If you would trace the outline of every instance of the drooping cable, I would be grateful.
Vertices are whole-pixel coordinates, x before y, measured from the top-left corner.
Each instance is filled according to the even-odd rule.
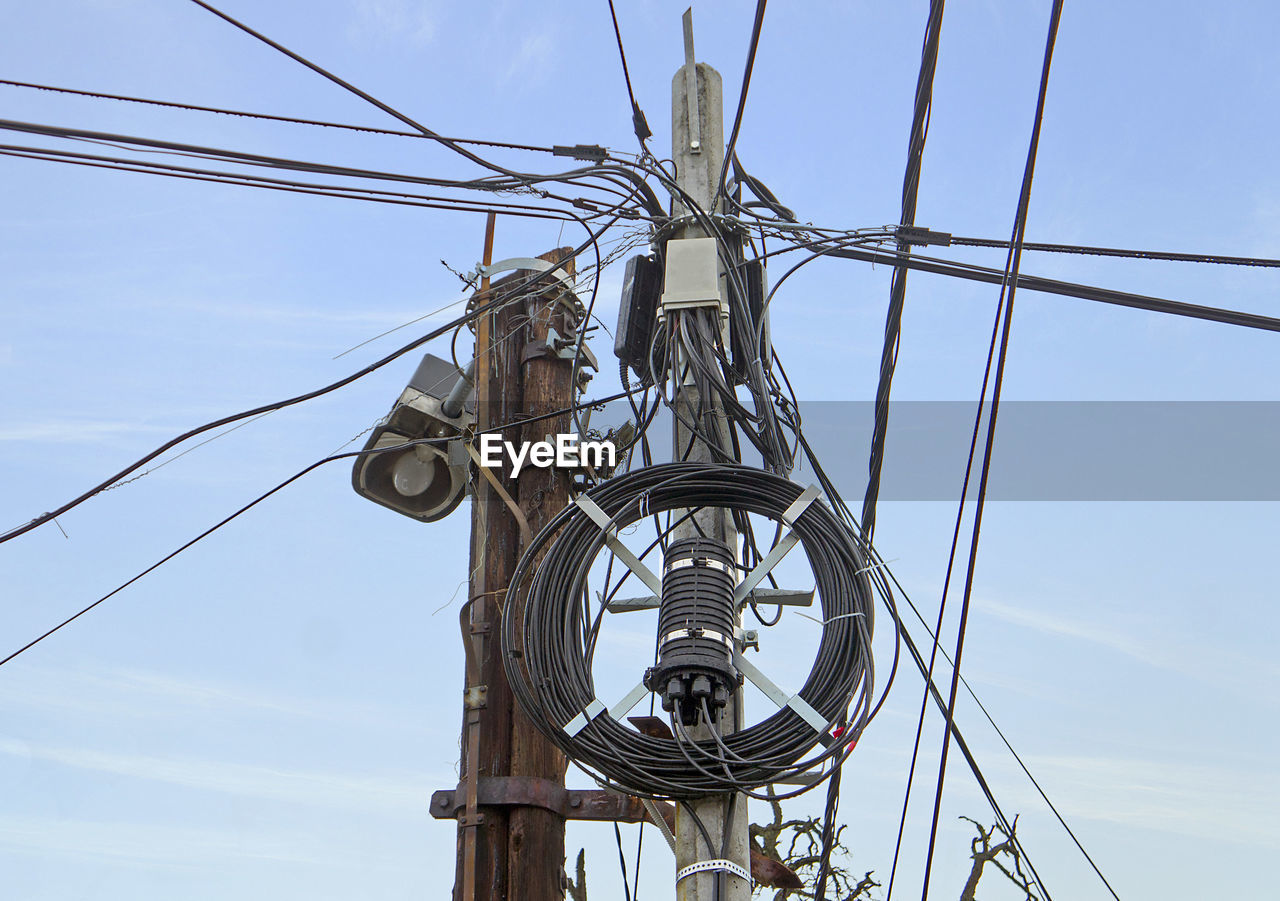
[[[1021,254],[1021,245],[1024,238],[1036,158],[1043,119],[1053,53],[1063,5],[1062,0],[1053,0],[1032,133],[1014,223],[1001,298],[1004,308],[999,351],[996,368],[970,543],[947,709],[948,728],[953,721],[968,615],[970,608],[978,546],[983,515],[1008,348]],[[923,881],[922,901],[927,901],[951,732],[949,728],[944,732]]]
[[[1119,896],[1054,802],[1049,797],[1022,757],[1012,744],[965,676],[960,674],[960,681],[970,698],[975,703],[1022,771],[1104,885],[1116,901],[1120,901]],[[937,645],[936,631],[931,629],[921,613],[893,572],[885,566],[884,571],[897,589],[896,594],[903,599],[921,624],[941,656],[950,666],[953,662],[950,656]],[[926,701],[932,695],[940,712],[945,715],[945,707],[935,686],[926,695]],[[931,670],[927,671],[922,668],[922,673],[926,678],[926,684],[932,683]],[[897,622],[898,627],[906,629],[901,622]],[[914,648],[914,643],[907,639],[908,644]]]
[[[0,155],[16,158],[167,177],[193,181],[249,187],[290,193],[457,212],[493,212],[520,218],[546,219],[563,222],[595,217],[580,217],[571,212],[506,201],[478,201],[350,186],[328,185],[240,173],[205,169],[52,149],[0,144]]]
[[[426,137],[431,139],[485,168],[503,175],[523,180],[528,177],[484,159],[461,146],[453,140],[442,136],[406,115],[311,61],[228,15],[204,0],[190,0],[196,4],[271,47],[420,132]],[[636,191],[645,192],[649,188],[640,177],[629,170],[622,170],[622,174],[631,181]],[[650,211],[660,215],[663,210],[651,193],[647,200],[651,201]]]
[[[294,482],[316,469],[328,463],[368,454],[402,450],[419,444],[442,443],[449,439],[422,439],[391,447],[335,454],[314,462],[257,497],[191,539],[109,592],[0,660],[1,667],[91,611],[109,599],[154,571],[164,564]]]
[[[868,573],[883,600],[895,626],[895,670],[899,644],[904,644],[922,676],[928,675],[924,658],[902,622],[894,596],[893,586],[906,596],[905,592],[884,559],[868,544],[873,563],[868,567]],[[1011,834],[1014,845],[1034,873],[1030,856],[1012,828],[1012,822],[1004,813],[969,746],[959,728],[953,721],[951,727],[954,739],[974,778],[987,800],[998,822]],[[835,509],[856,529],[855,519],[801,433],[800,440],[815,474]],[[931,678],[925,678],[925,683],[937,709],[945,716],[946,705]],[[892,670],[881,698],[881,705],[893,680]],[[920,613],[907,597],[909,605],[920,619]],[[1048,891],[1042,886],[1046,901],[1051,901]]]
[[[937,694],[934,681],[935,665],[940,652],[950,663],[952,658],[941,650],[941,636],[968,494],[983,417],[984,405],[980,400],[976,410],[947,561],[936,623],[929,632],[932,641],[928,665],[924,673],[925,682],[907,776],[890,874],[886,894],[886,901],[891,901],[901,849],[923,734],[924,723],[930,697]],[[1000,330],[1003,299],[1003,294],[994,319],[979,395],[984,402],[986,396]],[[945,708],[941,708],[945,717]]]

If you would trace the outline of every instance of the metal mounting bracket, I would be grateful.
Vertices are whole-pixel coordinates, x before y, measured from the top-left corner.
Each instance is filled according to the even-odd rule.
[[[531,777],[479,777],[477,787],[478,805],[493,807],[525,806],[545,809],[566,819],[641,822],[645,820],[645,808],[639,798],[604,790],[570,790],[550,779]],[[457,788],[433,792],[430,804],[430,814],[437,819],[458,819],[461,826],[478,825],[483,822],[483,814],[475,814],[473,823],[465,812],[465,784]]]
[[[629,548],[618,539],[615,525],[606,513],[592,500],[586,495],[581,495],[574,501],[605,534],[605,542],[613,553],[656,595],[660,596],[662,592],[662,581],[640,561]]]

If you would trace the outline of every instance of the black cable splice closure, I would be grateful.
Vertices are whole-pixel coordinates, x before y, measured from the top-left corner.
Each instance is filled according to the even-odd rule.
[[[633,794],[687,799],[729,791],[747,791],[815,770],[826,763],[840,764],[868,721],[874,691],[870,655],[874,611],[870,555],[861,540],[824,504],[814,500],[816,493],[774,473],[742,465],[681,462],[641,468],[605,481],[564,509],[533,539],[511,577],[502,618],[503,661],[515,699],[537,728],[600,783]],[[804,684],[792,696],[771,686],[770,698],[780,707],[773,715],[730,734],[692,740],[677,716],[673,737],[646,735],[625,724],[626,713],[650,691],[640,683],[620,702],[598,698],[591,668],[604,610],[595,608],[588,580],[598,557],[612,553],[659,597],[679,587],[673,580],[661,581],[623,543],[617,534],[642,518],[700,508],[769,517],[792,531],[777,544],[799,543],[807,556],[821,603],[821,631],[813,666]],[[674,541],[668,546],[667,563],[700,555],[705,561],[725,559],[704,546],[692,552]],[[732,665],[755,684],[762,675],[734,646]],[[742,604],[754,584],[749,577],[733,587],[732,604]],[[704,637],[717,628],[699,612]],[[671,568],[669,577],[686,569],[718,570],[716,566]],[[828,734],[836,724],[844,729],[838,742]],[[736,607],[731,607],[725,629],[733,629]],[[675,629],[687,628],[671,616],[664,618]],[[726,585],[713,590],[722,599]],[[716,718],[704,709],[703,720]]]
[[[662,697],[663,710],[677,713],[686,726],[696,725],[700,719],[700,705],[704,700],[713,712],[725,707],[733,690],[740,686],[743,678],[733,664],[736,615],[734,599],[735,573],[733,553],[724,541],[700,535],[672,542],[666,551],[659,612],[658,637],[658,664],[645,673],[645,686]]]

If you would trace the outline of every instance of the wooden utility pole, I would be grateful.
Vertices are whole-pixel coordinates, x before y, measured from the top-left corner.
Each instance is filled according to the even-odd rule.
[[[555,810],[555,800],[564,796],[565,757],[535,729],[515,705],[503,668],[499,636],[503,608],[518,618],[519,599],[505,597],[510,578],[528,539],[568,503],[571,473],[554,468],[526,467],[515,480],[505,459],[502,468],[477,477],[472,514],[470,597],[462,618],[467,654],[461,782],[452,802],[458,809],[458,848],[454,901],[559,901],[563,898],[564,816]],[[476,339],[476,426],[482,432],[569,407],[573,403],[572,365],[548,339],[550,329],[563,338],[573,334],[578,325],[556,279],[523,269],[488,287],[486,278],[476,305],[500,298],[510,299],[478,320]],[[535,441],[570,429],[568,414],[501,429],[505,442]],[[572,277],[575,265],[568,249],[558,249],[540,257]],[[492,219],[486,239],[485,265],[491,261]]]
[[[683,19],[685,64],[674,74],[672,85],[672,153],[679,187],[710,216],[719,213],[717,196],[725,148],[721,75],[712,67],[694,60],[691,10],[686,12]],[[708,797],[691,803],[692,810],[710,834],[714,848],[708,848],[694,820],[678,805],[676,820],[676,861],[677,871],[703,860],[725,858],[745,869],[749,866],[749,848],[747,798],[739,793],[730,804],[730,795]],[[673,376],[676,386],[675,409],[680,416],[674,428],[674,459],[703,462],[723,460],[706,443],[692,435],[683,423],[700,421],[696,411],[713,403],[715,417],[721,422],[723,435],[729,433],[719,398],[698,398],[696,389],[682,377],[682,362],[673,360]],[[751,895],[750,883],[734,874],[726,878],[727,894],[718,895],[715,890],[716,871],[691,874],[677,883],[677,901],[748,901]],[[693,537],[698,532],[723,539],[736,550],[736,532],[726,511],[707,511],[696,520],[674,530],[673,539]],[[742,699],[739,691],[724,710],[722,732],[730,732],[741,725]],[[687,217],[679,225],[672,240],[709,237],[701,224]],[[695,738],[710,740],[707,724],[700,724],[692,733]],[[672,213],[678,219],[689,216],[689,211],[676,201]],[[726,291],[722,270],[720,292]]]

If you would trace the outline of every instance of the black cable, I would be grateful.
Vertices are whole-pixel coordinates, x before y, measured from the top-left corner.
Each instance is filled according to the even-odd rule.
[[[827,745],[827,737],[788,706],[767,719],[722,739],[732,755],[719,753],[716,743],[692,743],[643,735],[602,714],[571,735],[563,729],[590,706],[596,695],[579,629],[587,573],[605,545],[605,534],[577,504],[565,508],[536,536],[510,579],[516,594],[524,598],[520,610],[502,618],[504,662],[515,697],[538,728],[587,771],[625,791],[638,795],[686,798],[752,788],[813,767],[841,754],[841,743],[830,743],[809,760],[799,760],[816,745]],[[866,703],[846,719],[846,711],[854,697],[869,692],[872,596],[862,551],[854,535],[822,504],[810,504],[793,524],[808,555],[822,601],[824,625],[812,671],[798,694],[829,723],[840,722],[852,739],[866,726]],[[799,486],[776,475],[741,465],[677,463],[648,467],[615,477],[587,493],[619,530],[652,513],[703,506],[748,511],[778,519],[802,492]]]
[[[1045,803],[1099,878],[1116,900],[1120,901],[1118,895],[1098,865],[1028,767],[965,676],[961,674],[959,678],[964,688]],[[885,572],[897,588],[900,595],[918,619],[932,641],[937,645],[936,632],[931,629],[906,591],[891,570],[886,567]],[[939,649],[939,653],[948,664],[952,664],[952,660],[945,650]],[[934,691],[940,711],[946,713],[935,687]],[[926,681],[931,682],[931,676],[927,676]]]
[[[374,453],[399,450],[419,444],[438,443],[448,439],[423,439],[392,447],[343,453],[329,456],[311,464],[257,497],[217,523],[199,534],[108,593],[0,660],[2,666],[87,613],[214,532],[305,475],[325,464],[338,460]]]
[[[623,186],[629,194],[596,184],[591,187],[628,199],[639,199],[644,208],[651,211],[656,202],[649,187],[628,169],[600,165],[553,175],[515,175],[510,179],[452,180],[317,163],[136,136],[9,120],[0,120],[0,129],[58,138],[83,140],[99,143],[136,145],[153,151],[160,151],[246,165],[353,178],[388,181],[491,192],[526,189],[545,198],[558,199],[596,211],[595,205],[581,199],[561,198],[532,186],[540,182],[561,181],[572,183],[581,178],[595,178],[617,186],[614,176],[627,177],[631,183]]]
[[[493,212],[516,217],[569,221],[596,217],[580,217],[570,212],[502,201],[473,201],[463,198],[438,198],[426,195],[347,186],[325,185],[246,174],[203,169],[50,149],[0,144],[0,155],[23,159],[60,163],[188,180],[257,188],[299,194],[459,212]]]
[[[203,0],[191,0],[196,4],[278,51],[420,132],[424,135],[485,168],[526,182],[528,177],[488,161],[460,146],[451,139],[442,136],[404,114],[311,61],[278,43],[216,8]],[[635,189],[644,192],[648,187],[643,180],[628,170],[624,170],[625,176],[631,180]],[[646,199],[651,201],[650,211],[658,215],[664,212],[660,203],[651,195]]]
[[[875,405],[873,437],[869,460],[869,474],[863,505],[861,521],[868,537],[873,537],[887,431],[891,388],[898,352],[908,270],[904,260],[894,268],[891,279],[890,294]],[[914,225],[923,153],[927,136],[944,5],[944,0],[931,0],[923,43],[901,200],[901,225],[907,227]],[[900,238],[898,246],[900,254],[909,254],[909,245]]]
[[[222,108],[61,87],[4,79],[0,79],[0,85],[25,88],[71,95],[157,106],[190,111],[206,112],[245,118],[322,127],[376,134],[425,139],[430,139],[419,131],[406,131],[262,113],[228,109]],[[556,148],[508,142],[480,139],[450,137],[443,139],[456,143],[535,152],[554,153]]]
[[[932,630],[927,630],[932,639],[929,661],[925,677],[925,683],[906,783],[894,853],[885,901],[891,901],[918,759],[922,740],[925,717],[931,690],[935,692],[933,674],[939,652],[951,663],[951,657],[941,650],[941,636],[961,530],[981,426],[991,370],[1000,332],[1002,306],[998,306],[994,319],[988,353],[979,394],[981,399],[976,410],[949,552],[936,623]]]
[[[735,148],[739,133],[759,42],[767,0],[757,0],[747,57],[745,65],[739,99],[729,140],[725,150],[716,190],[711,206],[714,211],[725,189],[728,169],[735,155]]]
[[[1227,256],[1196,253],[1139,250],[1075,245],[1024,242],[1021,249],[1030,251],[1154,260],[1272,268],[1280,268],[1280,259]],[[1006,240],[968,238],[951,236],[948,243],[952,245],[999,248],[1009,248],[1010,242]]]
[[[1030,857],[1012,828],[1012,821],[1005,815],[963,734],[952,717],[948,723],[949,731],[997,820],[1006,830],[1022,858],[1035,873]],[[902,641],[925,681],[928,692],[938,710],[946,717],[947,706],[932,679],[928,678],[926,665],[922,654],[901,621],[895,605],[889,605],[889,611]],[[1047,901],[1053,901],[1037,873],[1036,880]],[[902,588],[896,579],[890,574],[895,584]]]
[[[1054,0],[1051,11],[1038,96],[1032,131],[1001,294],[1004,312],[981,470],[967,565],[946,716],[948,724],[953,722],[963,650],[992,455],[1016,292],[1022,241],[1024,237],[1035,165],[1044,112],[1053,53],[1063,5],[1062,0]],[[949,729],[944,732],[923,881],[922,901],[927,901],[951,733]],[[1043,890],[1043,884],[1028,860],[1028,865]]]
[[[631,81],[624,47],[617,18],[613,0],[608,0],[612,22],[617,42],[626,87],[632,110],[633,129],[642,149],[646,150],[646,140],[653,135],[643,112],[636,101]]]
[[[486,168],[506,174],[512,174],[508,171],[461,147],[453,140],[442,136],[327,70],[242,23],[203,0],[190,0],[199,6],[315,72],[420,132],[425,137],[433,140]]]
[[[876,395],[873,434],[868,466],[869,475],[864,497],[861,521],[863,532],[869,541],[873,539],[887,430],[891,386],[899,348],[901,319],[904,308],[907,268],[899,263],[892,275],[879,378]],[[914,225],[921,168],[928,128],[945,0],[931,0],[922,49],[902,192],[900,223],[905,226]],[[821,851],[815,891],[816,899],[824,899],[834,841],[835,819],[838,806],[841,774],[836,772],[829,783],[824,820]],[[910,252],[907,244],[899,242],[899,252]]]
[[[1013,283],[1018,288],[1191,318],[1268,331],[1280,331],[1280,319],[1246,312],[1206,306],[1113,290],[1019,273]],[[910,269],[999,285],[1003,283],[1005,275],[1001,270],[942,259],[913,255],[907,257],[893,252],[851,247],[831,248],[825,255],[868,262],[893,264],[905,259],[905,265]]]
[[[339,460],[403,450],[420,445],[440,445],[457,438],[419,438],[398,445],[334,454],[311,464],[248,503],[100,598],[7,656],[0,660],[0,666],[4,665],[131,585],[198,542],[281,490],[322,465]],[[620,399],[626,394],[623,392],[613,396],[591,400],[549,413],[491,427],[475,434],[496,433],[505,429],[560,415],[578,407],[594,405]]]
[[[628,877],[625,856],[622,844],[622,840],[621,831],[617,820],[612,821],[614,831],[623,883],[624,891],[624,901],[632,901],[632,895],[628,881]]]

